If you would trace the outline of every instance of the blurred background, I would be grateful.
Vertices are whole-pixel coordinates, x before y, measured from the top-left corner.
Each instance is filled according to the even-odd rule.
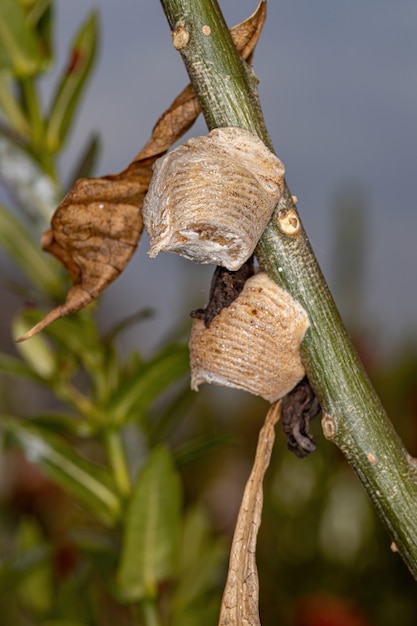
[[[350,332],[390,416],[412,455],[417,455],[417,246],[417,211],[414,184],[417,155],[417,5],[407,0],[336,3],[326,0],[290,2],[269,2],[267,21],[253,60],[264,114],[277,154],[285,162],[289,187],[298,198],[299,210],[310,240]],[[301,462],[288,452],[280,435],[265,486],[265,509],[258,547],[262,623],[301,626],[347,626],[417,624],[414,582],[390,544],[360,485],[337,450],[323,440],[318,423],[314,426],[319,451]],[[98,8],[101,35],[98,61],[58,167],[65,186],[85,138],[96,132],[100,142],[100,158],[93,173],[98,176],[123,170],[145,143],[156,120],[188,82],[180,56],[173,50],[166,20],[158,2],[71,0],[56,0],[55,47],[56,64],[40,83],[45,104],[50,100],[58,77],[68,62],[69,48],[74,31],[92,8]],[[207,514],[218,542],[227,549],[243,487],[250,469],[257,436],[266,408],[265,402],[229,391],[205,388],[186,413],[179,429],[172,436],[173,442],[210,433],[231,440],[223,449],[196,461],[182,472],[187,503],[200,502]],[[125,272],[103,295],[97,312],[103,333],[114,323],[141,309],[152,308],[152,316],[124,332],[117,345],[121,355],[136,351],[148,357],[171,338],[186,337],[189,310],[206,303],[213,267],[195,266],[173,255],[162,254],[150,261],[146,235]],[[16,515],[27,522],[34,516],[42,519],[52,497],[58,516],[63,515],[54,487],[21,465],[12,482],[2,478],[3,515],[6,527]],[[4,353],[16,355],[9,327],[25,301],[16,285],[26,281],[9,257],[0,250],[1,276],[0,348]],[[47,391],[2,382],[4,409],[29,416],[50,403]],[[255,9],[254,2],[225,0],[220,3],[229,26],[241,21]],[[206,134],[204,121],[200,119],[189,134]],[[221,576],[213,596],[221,593]],[[72,567],[72,552],[64,564]],[[10,200],[3,189],[1,201]]]

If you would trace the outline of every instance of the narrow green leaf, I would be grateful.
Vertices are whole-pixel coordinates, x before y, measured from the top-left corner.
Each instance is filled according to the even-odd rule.
[[[70,189],[78,179],[83,178],[91,177],[99,155],[100,149],[100,139],[98,134],[93,133],[87,142],[82,152],[74,169],[69,178],[67,188]]]
[[[171,432],[175,429],[180,421],[184,419],[196,398],[196,394],[190,389],[189,381],[185,381],[185,385],[180,385],[179,389],[172,399],[153,415],[147,429],[148,439],[151,445],[155,445],[160,441],[166,440]]]
[[[57,267],[40,249],[40,245],[34,242],[20,222],[3,206],[0,203],[0,245],[8,254],[36,288],[44,292],[55,294],[62,294],[62,289],[57,272],[53,269]]]
[[[46,13],[50,12],[51,6],[51,0],[24,0],[23,4],[26,6],[27,14],[27,22],[31,28],[39,27],[39,24],[44,17]],[[48,20],[51,20],[51,15],[48,15]]]
[[[99,425],[73,415],[68,415],[57,413],[47,413],[45,414],[41,414],[31,417],[31,423],[36,426],[41,430],[45,430],[51,433],[66,436],[75,436],[79,438],[91,438],[97,435],[99,430]]]
[[[41,47],[40,42],[35,34],[28,25],[25,12],[20,3],[15,0],[1,0],[0,7],[0,43],[10,61],[15,75],[22,78],[36,75],[45,68],[46,60]]]
[[[213,598],[214,594],[219,591],[219,582],[226,568],[227,552],[225,541],[214,536],[207,514],[202,508],[197,507],[188,511],[183,525],[178,572],[179,582],[174,591],[172,598],[173,624],[182,624],[181,617],[185,616],[189,610],[200,608],[200,612],[206,604],[209,597]]]
[[[171,345],[164,349],[153,359],[147,362],[138,364],[137,368],[132,372],[123,385],[121,385],[109,403],[107,410],[113,422],[118,424],[123,423],[130,419],[137,419],[143,416],[155,399],[160,396],[161,392],[178,380],[188,372],[189,366],[188,346]]]
[[[44,473],[58,484],[78,501],[96,517],[108,525],[113,525],[118,521],[121,511],[121,500],[111,476],[106,470],[88,460],[77,452],[64,440],[33,425],[28,421],[23,421],[2,416],[0,422],[15,443],[22,449],[29,461],[39,466]]]
[[[150,308],[142,308],[116,322],[106,333],[103,339],[106,343],[111,343],[123,332],[135,325],[143,321],[150,319],[154,317],[155,313],[154,309]]]
[[[1,57],[1,52],[0,54],[0,107],[11,128],[20,135],[27,138],[29,135],[29,126],[27,120],[23,111],[11,88],[11,80],[12,76],[10,70],[2,66]]]
[[[84,23],[77,34],[72,46],[70,63],[64,71],[58,86],[48,118],[48,122],[46,134],[46,143],[50,152],[56,152],[61,148],[65,140],[86,82],[91,71],[95,57],[97,45],[98,31],[97,15],[94,11]]]
[[[30,27],[37,32],[40,39],[45,61],[49,64],[52,60],[52,45],[53,15],[52,0],[38,0],[32,3],[27,15],[27,22]]]
[[[152,454],[140,472],[132,495],[126,519],[119,569],[117,573],[117,581],[121,597],[128,603],[156,597],[159,584],[172,575],[178,555],[180,528],[181,489],[180,482],[169,452],[163,447],[158,447]]]
[[[198,437],[189,441],[177,449],[174,455],[177,466],[181,468],[189,464],[210,453],[231,445],[236,442],[236,436],[225,434]]]

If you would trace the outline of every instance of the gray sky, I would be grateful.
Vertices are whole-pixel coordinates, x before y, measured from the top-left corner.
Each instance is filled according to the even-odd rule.
[[[267,125],[277,153],[286,165],[288,185],[299,200],[300,213],[316,253],[331,284],[334,248],[330,235],[334,226],[333,207],[335,195],[342,186],[359,185],[365,190],[368,201],[367,240],[369,244],[365,302],[357,304],[366,314],[369,328],[379,327],[390,336],[400,337],[407,331],[416,336],[417,322],[417,217],[415,191],[417,156],[417,3],[413,0],[376,0],[341,2],[330,0],[270,0],[267,22],[256,52],[254,67],[260,81],[260,94]],[[67,47],[76,27],[92,7],[99,8],[102,36],[100,53],[96,71],[79,114],[69,149],[61,163],[64,177],[91,130],[100,131],[104,146],[97,176],[122,170],[141,148],[157,118],[188,81],[180,56],[172,47],[168,26],[159,2],[126,0],[57,0],[57,12],[59,69],[65,62]],[[205,304],[212,268],[192,266],[176,256],[163,254],[151,262],[146,255],[148,244],[144,238],[135,257],[121,278],[110,288],[104,308],[115,308],[115,302],[122,303],[114,315],[118,318],[143,306],[156,306],[159,322],[145,322],[134,339],[146,344],[153,327],[165,333],[172,317],[187,316],[189,307],[188,285],[195,285],[194,306]],[[230,26],[246,17],[255,9],[255,0],[224,0],[220,2]],[[204,123],[200,119],[191,134],[206,134]],[[47,97],[54,75],[44,84]]]

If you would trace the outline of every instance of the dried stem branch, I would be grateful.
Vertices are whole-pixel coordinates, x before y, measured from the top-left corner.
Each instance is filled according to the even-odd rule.
[[[307,373],[322,406],[324,435],[340,448],[360,478],[398,549],[413,575],[417,578],[417,465],[405,450],[385,412],[349,339],[303,228],[290,192],[287,186],[284,196],[278,205],[258,245],[257,256],[262,267],[276,282],[288,290],[308,312],[311,326],[307,332],[302,347],[302,354]],[[221,126],[236,126],[246,128],[259,136],[272,148],[264,123],[256,91],[256,80],[248,67],[242,62],[233,45],[226,25],[216,0],[161,0],[173,34],[181,28],[180,51],[210,129]]]

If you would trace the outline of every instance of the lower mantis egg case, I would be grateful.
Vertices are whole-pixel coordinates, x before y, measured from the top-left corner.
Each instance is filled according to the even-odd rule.
[[[150,238],[150,256],[154,257],[161,251],[175,252],[193,261],[221,265],[230,270],[237,270],[251,255],[282,193],[284,170],[283,164],[263,143],[258,137],[243,129],[231,127],[215,129],[206,136],[191,139],[157,161],[143,208],[144,224]]]
[[[200,384],[206,382],[245,390],[262,397],[272,403],[286,395],[306,375],[300,355],[300,344],[309,325],[308,317],[303,307],[264,273],[259,273],[246,281],[243,291],[229,307],[223,309],[213,320],[207,329],[200,319],[193,320],[190,342],[191,388],[197,391]]]

